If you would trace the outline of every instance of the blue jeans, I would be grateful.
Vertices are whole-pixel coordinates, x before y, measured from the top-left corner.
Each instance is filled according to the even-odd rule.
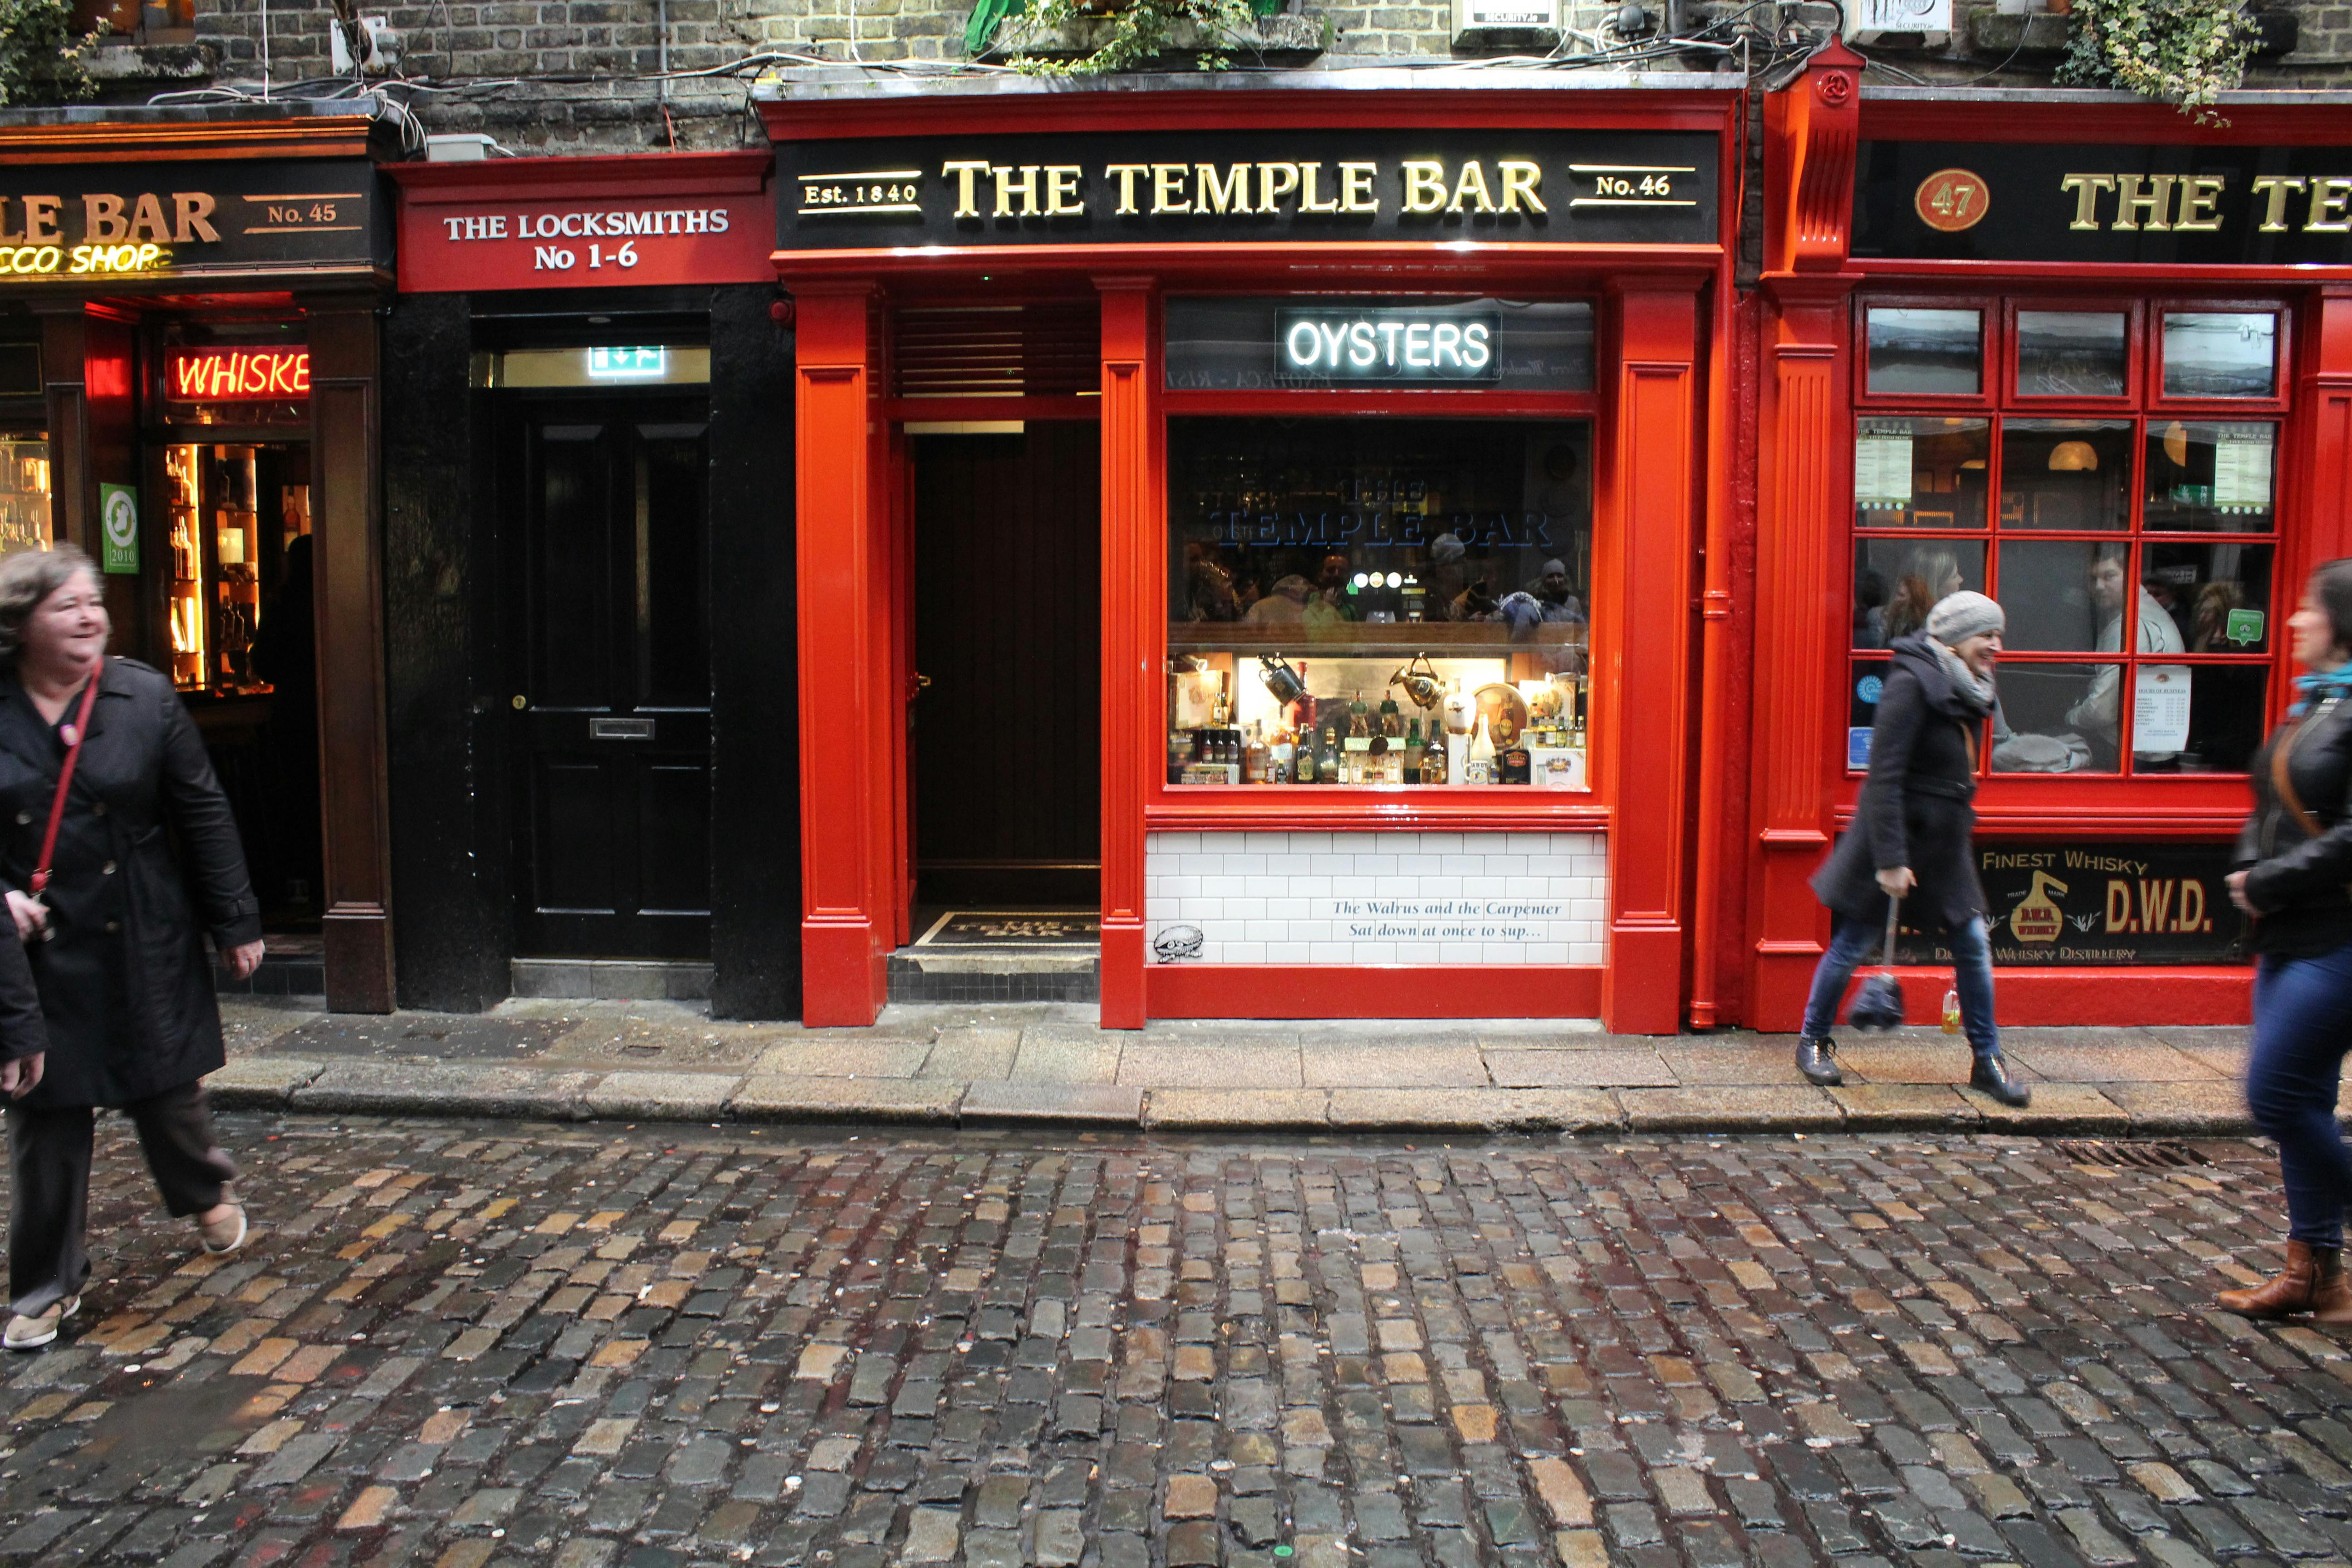
[[[1832,940],[1813,975],[1802,1027],[1805,1037],[1827,1038],[1853,970],[1876,957],[1884,940],[1884,925],[1840,916],[1834,920]],[[2000,1056],[2000,1036],[1994,1016],[1993,977],[1988,928],[1983,917],[1976,917],[1951,933],[1955,982],[1966,1034],[1976,1057],[1991,1058]]]
[[[2257,965],[2253,999],[2253,1035],[2246,1086],[2249,1109],[2261,1130],[2277,1142],[2289,1217],[2289,1237],[2321,1248],[2340,1247],[2345,1211],[2352,1200],[2352,1158],[2342,1139],[2336,1110],[2341,1067],[2352,1037],[2352,945],[2316,957],[2263,956]]]

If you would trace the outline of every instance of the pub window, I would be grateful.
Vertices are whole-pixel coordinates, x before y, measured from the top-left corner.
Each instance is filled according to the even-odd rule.
[[[1963,587],[1993,594],[2009,616],[1998,703],[1979,763],[1988,773],[2147,775],[2242,772],[2263,734],[2275,670],[2278,417],[2247,417],[2247,402],[2279,416],[2281,311],[2252,309],[2063,310],[2012,300],[2009,312],[1864,306],[1865,391],[1854,432],[1854,577],[1847,690],[1849,768],[1862,771],[1893,641],[1919,631],[1936,601]],[[2008,338],[1975,361],[1958,318],[1996,321]],[[1902,410],[1901,397],[1962,395],[1975,405],[1966,414]],[[2008,370],[1990,390],[1963,389],[1959,366],[1987,360]]]
[[[1339,784],[1412,789],[1439,784],[1588,788],[1590,607],[1593,583],[1591,424],[1581,420],[1322,416],[1311,417],[1177,416],[1169,421],[1168,779],[1172,784]]]

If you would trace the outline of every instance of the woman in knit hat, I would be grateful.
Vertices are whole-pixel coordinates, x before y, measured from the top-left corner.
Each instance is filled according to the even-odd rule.
[[[1969,1085],[2004,1106],[2022,1107],[2031,1095],[2007,1073],[1995,1025],[1988,910],[1972,853],[1972,800],[1982,723],[1995,710],[1994,677],[2006,620],[2000,605],[1982,594],[1960,590],[1935,603],[1923,631],[1895,638],[1872,732],[1869,769],[1853,824],[1811,884],[1834,917],[1832,940],[1813,977],[1795,1060],[1807,1080],[1826,1087],[1843,1083],[1829,1033],[1853,971],[1881,944],[1890,898],[1898,898],[1914,930],[1942,930],[1955,958],[1955,987],[1975,1061]]]

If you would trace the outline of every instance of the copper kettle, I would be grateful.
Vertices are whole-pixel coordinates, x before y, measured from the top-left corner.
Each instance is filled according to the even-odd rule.
[[[1387,685],[1392,687],[1402,685],[1407,696],[1416,706],[1424,710],[1434,708],[1444,694],[1443,687],[1425,653],[1415,655],[1408,664],[1392,675]]]

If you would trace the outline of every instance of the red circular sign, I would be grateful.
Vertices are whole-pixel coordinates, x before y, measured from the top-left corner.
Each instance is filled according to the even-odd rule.
[[[1920,184],[1915,196],[1915,207],[1920,219],[1930,227],[1944,232],[1964,231],[1980,222],[1990,207],[1990,188],[1980,176],[1966,169],[1951,168],[1934,173]]]

